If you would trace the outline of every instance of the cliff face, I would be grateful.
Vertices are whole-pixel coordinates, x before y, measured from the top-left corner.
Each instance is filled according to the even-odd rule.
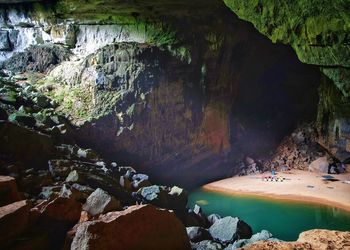
[[[300,122],[312,120],[317,112],[317,87],[321,79],[316,67],[301,64],[288,47],[273,44],[263,36],[259,34],[248,24],[237,19],[221,1],[210,1],[187,3],[183,1],[157,1],[150,3],[136,0],[134,5],[112,1],[92,1],[84,5],[79,1],[59,1],[54,4],[7,5],[2,8],[2,31],[5,35],[1,41],[9,46],[1,52],[2,60],[10,59],[3,64],[3,68],[21,72],[31,70],[44,71],[45,75],[30,74],[28,79],[42,91],[57,101],[61,112],[70,117],[79,128],[75,139],[87,146],[96,148],[106,156],[121,159],[126,163],[133,163],[164,182],[175,182],[187,185],[222,177],[237,172],[236,163],[245,155],[263,156],[273,150],[283,136],[289,132]],[[53,51],[37,58],[38,51]],[[48,65],[45,69],[35,65]],[[25,58],[27,63],[19,65]]]
[[[254,27],[269,38],[275,43],[283,43],[292,46],[301,62],[318,66],[323,74],[326,76],[322,82],[320,90],[320,103],[318,113],[318,129],[321,136],[320,143],[322,144],[338,157],[343,160],[349,157],[350,137],[349,129],[350,91],[350,14],[348,1],[334,1],[330,2],[322,1],[306,1],[302,0],[294,1],[286,1],[262,0],[251,2],[232,0],[225,0],[225,4],[241,18],[253,23]]]

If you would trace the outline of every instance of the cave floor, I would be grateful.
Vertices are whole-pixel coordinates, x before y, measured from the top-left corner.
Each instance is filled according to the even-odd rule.
[[[204,189],[218,192],[222,192],[237,195],[250,195],[269,198],[293,201],[298,201],[315,203],[319,203],[342,209],[350,212],[350,173],[332,175],[336,181],[328,181],[323,178],[327,174],[303,171],[299,170],[292,170],[287,172],[281,172],[277,173],[278,177],[286,178],[283,182],[267,181],[263,181],[264,177],[270,175],[270,173],[265,173],[257,175],[252,175],[228,178],[205,185]]]

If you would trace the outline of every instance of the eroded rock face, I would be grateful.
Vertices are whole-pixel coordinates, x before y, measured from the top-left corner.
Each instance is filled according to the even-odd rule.
[[[238,0],[225,0],[224,2],[241,18],[253,23],[256,28],[262,33],[266,35],[274,42],[281,42],[289,44],[293,47],[301,61],[310,64],[318,65],[321,69],[337,86],[345,96],[349,97],[350,90],[349,77],[350,55],[349,38],[350,40],[348,23],[350,18],[348,7],[343,1],[332,1],[332,3],[321,3],[317,1],[308,1],[300,0],[296,2],[285,1],[281,4],[271,0],[263,0],[252,3]]]
[[[96,221],[85,222],[78,226],[76,234],[71,245],[71,249],[130,249],[157,249],[161,248],[172,249],[190,249],[190,245],[186,233],[186,229],[174,215],[168,211],[157,209],[149,204],[144,206],[133,206],[122,212],[111,212],[102,216]],[[99,235],[99,237],[94,236]]]
[[[331,249],[338,250],[345,249],[349,248],[350,242],[350,233],[348,232],[333,231],[327,230],[316,229],[303,232],[299,235],[299,239],[295,242],[282,242],[264,241],[260,241],[251,245],[241,248],[241,250],[256,250],[260,249],[273,250],[277,249],[288,250],[302,249],[315,250],[322,250]]]

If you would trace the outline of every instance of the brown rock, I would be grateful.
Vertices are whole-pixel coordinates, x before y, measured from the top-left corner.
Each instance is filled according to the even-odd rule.
[[[314,229],[316,230],[311,230],[303,232],[299,235],[298,243],[299,242],[306,242],[311,244],[314,249],[325,250],[331,249],[334,250],[343,250],[347,249],[350,250],[350,232],[332,231],[328,230]]]
[[[100,216],[98,220],[85,222],[78,226],[76,234],[71,245],[71,249],[112,249],[116,250],[157,249],[165,249],[169,250],[186,249],[190,249],[189,240],[186,233],[186,229],[173,213],[166,210],[158,209],[151,205],[131,206],[124,211],[116,212],[112,212]]]
[[[42,218],[49,219],[57,221],[65,222],[73,225],[79,221],[81,213],[81,209],[82,205],[78,202],[72,198],[57,197],[51,201],[49,201],[39,204],[37,207],[39,210]]]
[[[28,201],[23,200],[8,205],[6,206],[0,207],[0,249],[5,249],[5,247],[9,245],[14,239],[22,234],[24,230],[28,227],[29,223],[29,213],[30,207]]]
[[[282,242],[264,241],[260,241],[245,247],[239,249],[243,250],[259,250],[263,249],[268,250],[350,250],[350,232],[333,231],[327,230],[316,229],[303,232],[299,235],[298,241],[294,242]]]
[[[0,206],[3,206],[20,200],[20,195],[18,192],[16,182],[14,178],[9,176],[0,176],[0,198],[1,196],[0,202]]]

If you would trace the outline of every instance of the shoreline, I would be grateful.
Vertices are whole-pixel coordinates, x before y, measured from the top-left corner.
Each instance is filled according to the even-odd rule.
[[[261,181],[253,183],[258,179],[252,179],[251,176],[245,176],[241,177],[234,177],[210,183],[202,186],[203,190],[238,196],[253,197],[265,199],[270,199],[278,201],[284,201],[302,203],[307,203],[315,205],[322,205],[330,207],[334,207],[349,213],[350,211],[350,184],[344,184],[341,195],[347,195],[346,199],[338,197],[337,193],[333,194],[324,194],[323,190],[318,190],[313,194],[308,190],[310,192],[303,192],[299,190],[302,186],[297,187],[295,183],[291,183],[291,188],[287,191],[274,188],[273,184],[284,184],[282,183],[270,183]],[[303,177],[298,173],[296,173],[297,180],[300,181],[299,177]],[[238,186],[243,183],[242,187]],[[253,187],[257,185],[257,189]],[[348,173],[346,177],[350,176]],[[320,185],[314,183],[311,184]],[[303,183],[299,185],[305,184]]]

